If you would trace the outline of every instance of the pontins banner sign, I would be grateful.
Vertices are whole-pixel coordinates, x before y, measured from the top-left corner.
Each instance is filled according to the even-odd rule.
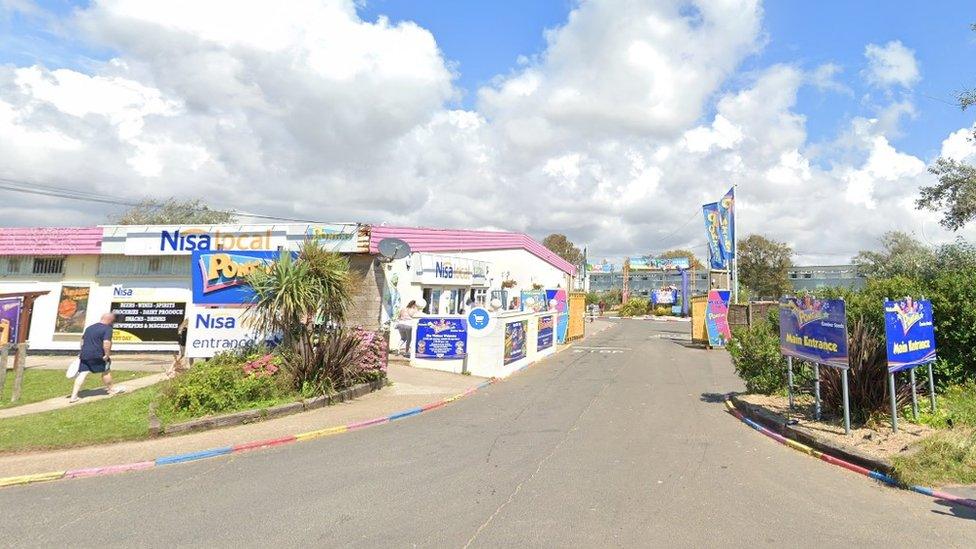
[[[936,361],[936,346],[931,302],[927,300],[916,300],[906,298],[899,301],[885,301],[885,322],[888,366],[889,372],[895,372]]]
[[[215,305],[237,305],[250,303],[254,297],[254,292],[245,277],[259,269],[268,269],[278,260],[279,252],[271,251],[216,252],[198,250],[193,253],[191,271],[193,291],[193,303]]]
[[[126,235],[124,250],[124,255],[190,255],[197,251],[211,252],[220,251],[243,251],[274,250],[287,244],[287,231],[285,226],[239,226],[226,225],[222,226],[158,226],[148,227],[143,231],[129,229]]]
[[[781,351],[783,355],[840,368],[849,368],[847,324],[845,302],[839,299],[829,300],[819,300],[808,296],[801,298],[783,298],[780,302],[780,321]]]

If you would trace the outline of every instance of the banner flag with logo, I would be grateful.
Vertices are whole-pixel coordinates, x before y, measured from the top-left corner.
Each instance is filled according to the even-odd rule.
[[[706,237],[708,244],[710,267],[713,269],[724,269],[727,267],[721,247],[720,226],[720,216],[718,203],[710,203],[702,206],[706,233]]]
[[[727,266],[730,262],[735,254],[735,219],[734,215],[735,189],[733,186],[722,198],[718,203],[720,247],[723,261]]]

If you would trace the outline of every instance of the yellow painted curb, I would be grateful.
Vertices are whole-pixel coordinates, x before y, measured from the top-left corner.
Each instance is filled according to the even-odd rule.
[[[35,474],[18,476],[12,477],[0,478],[0,487],[4,487],[18,485],[47,481],[60,479],[65,475],[66,471],[58,471],[56,472],[41,473]]]
[[[347,431],[347,426],[338,426],[336,427],[331,427],[307,432],[295,435],[296,440],[302,441],[342,433]]]

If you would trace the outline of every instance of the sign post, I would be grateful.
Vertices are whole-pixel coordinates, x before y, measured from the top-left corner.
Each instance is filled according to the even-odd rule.
[[[917,420],[919,412],[914,368],[924,364],[928,365],[930,397],[932,412],[936,408],[935,397],[934,377],[931,364],[936,360],[936,346],[931,302],[925,299],[914,300],[908,296],[898,301],[884,300],[886,342],[892,419],[892,430],[897,433],[897,406],[894,374],[907,369],[910,373],[913,415]]]
[[[850,435],[850,424],[848,382],[849,359],[846,314],[846,303],[842,300],[820,300],[807,296],[802,298],[784,298],[780,300],[780,346],[782,355],[809,361],[814,364],[815,417],[820,420],[821,405],[820,392],[820,373],[819,369],[821,364],[841,369],[845,426],[845,433]]]
[[[788,388],[788,403],[790,411],[794,408],[794,403],[793,384],[794,380],[793,375],[793,356],[787,356],[788,376],[787,374]]]

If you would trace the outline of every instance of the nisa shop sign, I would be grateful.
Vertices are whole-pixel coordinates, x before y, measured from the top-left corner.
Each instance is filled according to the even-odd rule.
[[[227,305],[251,303],[254,297],[254,290],[246,283],[246,277],[258,269],[268,269],[276,262],[279,256],[277,251],[248,251],[232,252],[199,250],[193,252],[192,264],[193,300],[194,304]]]
[[[184,252],[220,250],[268,250],[273,248],[271,231],[267,230],[263,233],[223,233],[219,230],[210,233],[201,229],[178,229],[170,231],[161,230],[159,245],[159,252]]]

